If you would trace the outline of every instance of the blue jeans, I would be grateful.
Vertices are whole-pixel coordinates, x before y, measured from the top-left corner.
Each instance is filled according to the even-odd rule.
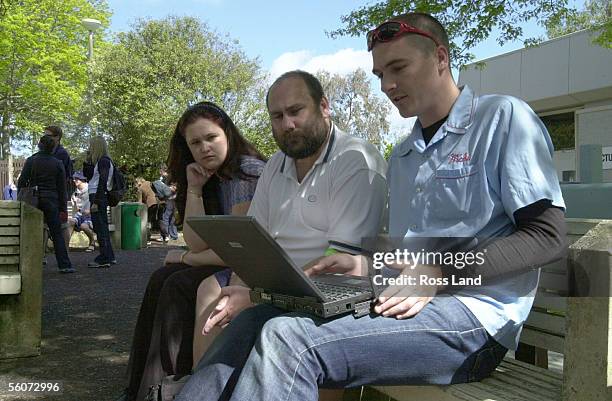
[[[91,212],[91,220],[92,218],[94,232],[96,233],[100,251],[100,255],[95,258],[95,261],[99,263],[109,263],[115,259],[115,256],[112,247],[108,225],[108,217],[107,213],[108,201],[105,197],[101,200],[96,202],[98,206],[98,212]],[[90,194],[90,203],[93,204],[95,196]]]
[[[166,200],[165,204],[165,208],[160,222],[160,230],[163,238],[169,237],[175,240],[178,238],[178,231],[175,222],[174,212],[175,210],[175,200]]]
[[[183,389],[176,401],[201,400],[318,400],[318,387],[336,388],[360,386],[370,384],[392,385],[411,384],[446,384],[476,381],[488,376],[501,361],[507,350],[492,339],[471,312],[456,298],[449,296],[438,296],[413,318],[402,320],[373,315],[357,319],[350,315],[330,320],[320,319],[297,313],[284,314],[279,309],[266,305],[260,305],[246,310],[237,316],[213,344],[200,362],[196,371]]]
[[[71,262],[68,255],[67,248],[64,237],[62,233],[61,223],[59,215],[59,200],[54,198],[40,197],[38,207],[43,213],[45,222],[49,228],[49,233],[52,239],[54,246],[54,250],[57,263],[59,269],[66,269],[72,267]]]

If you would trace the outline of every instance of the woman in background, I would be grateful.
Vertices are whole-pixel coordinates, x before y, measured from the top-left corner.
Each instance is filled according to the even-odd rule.
[[[60,273],[72,273],[76,271],[72,266],[68,256],[67,247],[61,228],[62,223],[67,221],[67,200],[65,170],[62,162],[53,156],[56,144],[51,136],[43,135],[38,144],[39,151],[27,159],[17,185],[19,189],[36,186],[38,187],[38,208],[44,213],[44,221],[47,225],[54,245],[55,256]]]
[[[116,263],[115,256],[113,251],[109,232],[107,211],[108,205],[108,192],[112,187],[112,179],[114,166],[108,152],[107,144],[105,140],[102,136],[95,136],[90,139],[88,153],[90,162],[93,167],[92,175],[89,177],[88,190],[90,202],[90,209],[93,226],[99,245],[100,254],[93,261],[88,263],[88,267],[93,268],[107,268]],[[84,167],[84,173],[88,170]]]

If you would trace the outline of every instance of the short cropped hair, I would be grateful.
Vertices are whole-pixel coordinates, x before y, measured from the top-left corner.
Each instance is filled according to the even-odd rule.
[[[47,131],[51,132],[54,136],[58,136],[61,139],[63,135],[63,130],[58,126],[51,125],[45,127],[44,130]]]
[[[434,17],[426,13],[412,12],[399,15],[390,19],[392,21],[397,21],[405,23],[428,33],[435,38],[438,43],[446,48],[449,54],[449,65],[450,63],[450,45],[448,35],[443,25]],[[433,52],[435,49],[435,43],[430,39],[426,37],[418,35],[410,35],[415,38],[421,50],[425,52]]]
[[[277,84],[286,79],[293,78],[298,78],[302,80],[306,86],[313,101],[315,105],[319,104],[325,95],[321,84],[319,80],[312,74],[302,70],[294,70],[292,71],[286,72],[277,78],[270,87],[266,95],[266,106],[268,106],[269,96],[270,92]]]

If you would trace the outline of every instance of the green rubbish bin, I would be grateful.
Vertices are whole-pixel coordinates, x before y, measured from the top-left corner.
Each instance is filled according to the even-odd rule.
[[[141,249],[141,218],[140,211],[142,204],[135,202],[126,202],[121,204],[121,249],[132,250]]]

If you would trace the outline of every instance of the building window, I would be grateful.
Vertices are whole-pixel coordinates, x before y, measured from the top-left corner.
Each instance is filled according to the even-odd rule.
[[[575,182],[576,180],[576,174],[575,170],[565,170],[567,171],[562,171],[562,182]]]
[[[545,116],[541,118],[547,129],[551,137],[555,150],[570,149],[575,148],[575,113],[572,112]]]

